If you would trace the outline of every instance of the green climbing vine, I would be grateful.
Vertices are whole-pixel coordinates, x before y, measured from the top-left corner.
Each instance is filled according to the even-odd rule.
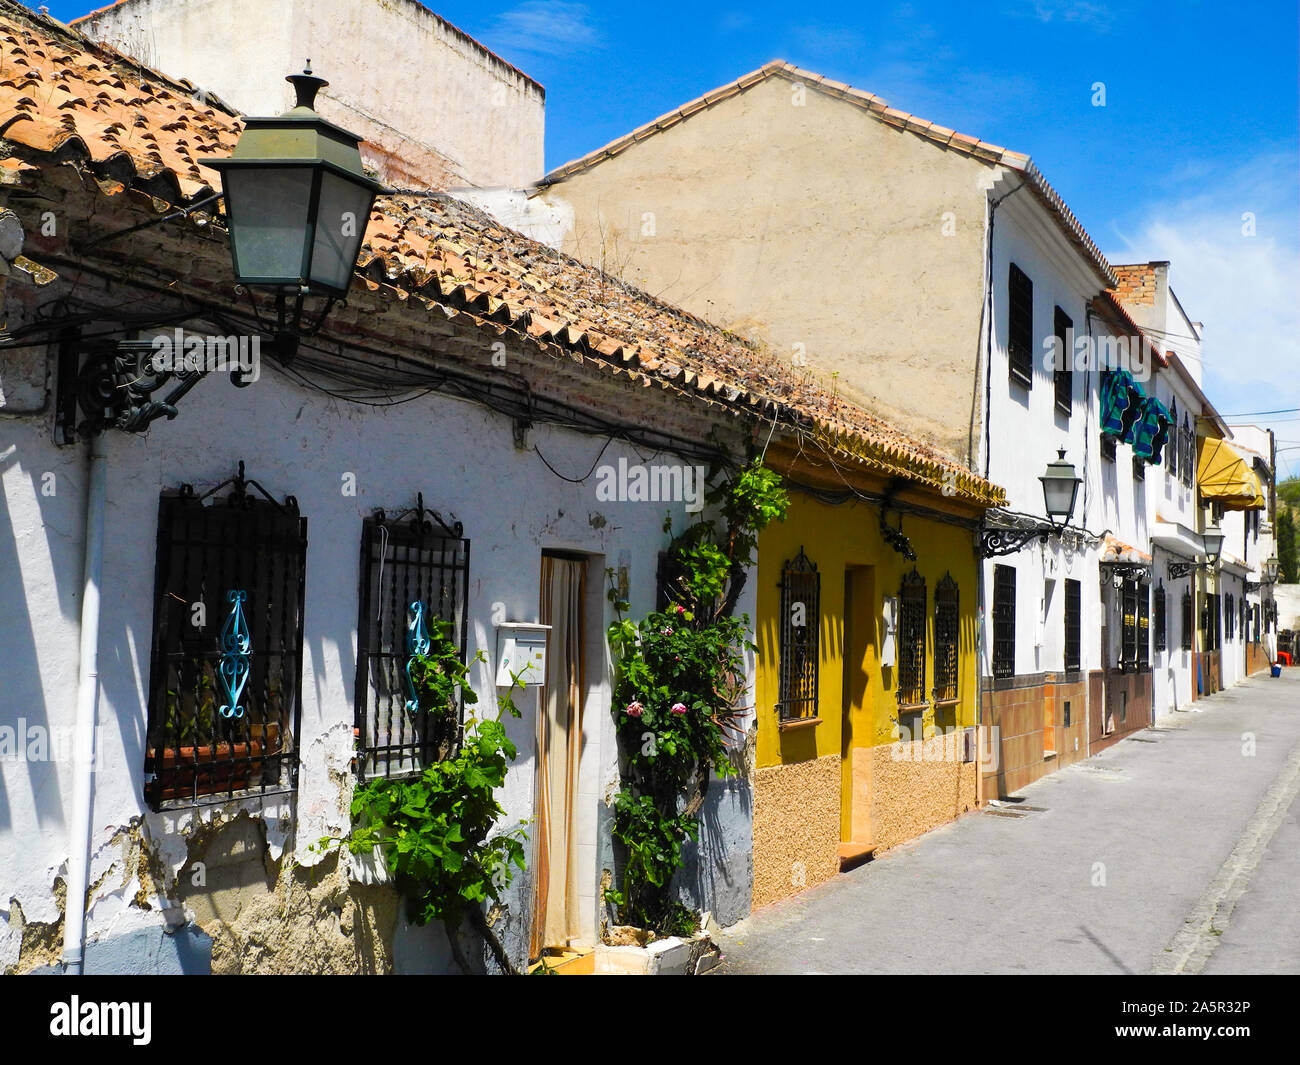
[[[614,710],[621,755],[622,787],[615,801],[613,835],[625,850],[622,886],[606,890],[605,900],[616,907],[620,921],[667,934],[693,932],[696,918],[672,896],[672,878],[683,863],[682,850],[688,840],[698,840],[700,813],[711,775],[729,776],[737,772],[729,755],[728,738],[744,734],[738,720],[748,708],[739,705],[746,689],[743,651],[750,649],[748,616],[736,617],[734,611],[763,527],[784,517],[790,503],[778,475],[755,460],[708,496],[719,519],[700,519],[672,538],[668,553],[668,605],[637,622],[625,617],[628,607],[611,583],[610,596],[619,618],[607,631],[615,662]]]
[[[525,868],[525,822],[494,834],[493,830],[505,812],[495,797],[518,751],[505,730],[504,716],[521,716],[512,699],[514,686],[498,699],[497,716],[478,718],[470,709],[478,700],[468,683],[468,669],[446,623],[434,621],[428,653],[414,656],[409,669],[419,712],[454,721],[461,699],[468,710],[462,739],[454,750],[442,749],[440,758],[412,777],[371,779],[356,787],[351,805],[354,828],[346,838],[320,840],[321,847],[344,844],[355,854],[369,854],[377,849],[383,856],[397,891],[405,898],[410,920],[421,925],[438,919],[445,923],[452,948],[462,969],[471,968],[461,952],[456,934],[467,921],[487,946],[501,969],[515,972],[500,941],[484,917],[481,904],[489,900],[499,902],[515,871]],[[473,661],[486,660],[480,651]]]

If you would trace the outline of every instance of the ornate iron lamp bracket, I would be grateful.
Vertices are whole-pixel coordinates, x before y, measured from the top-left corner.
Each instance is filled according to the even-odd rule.
[[[986,527],[981,530],[980,549],[981,557],[995,557],[1014,553],[1020,550],[1032,540],[1037,539],[1045,542],[1053,530],[1051,526],[1041,525],[1023,529],[995,528]]]
[[[1169,562],[1167,569],[1168,575],[1173,579],[1181,579],[1196,571],[1212,569],[1210,564],[1202,562]]]

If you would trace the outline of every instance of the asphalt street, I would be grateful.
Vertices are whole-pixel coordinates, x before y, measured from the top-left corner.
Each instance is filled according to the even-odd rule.
[[[763,909],[724,933],[722,973],[1045,973],[1300,973],[1300,800],[1300,670],[1297,666],[1276,679],[1261,674],[1166,718],[1084,762],[1067,767],[1023,789],[1014,815],[977,811],[796,897]]]

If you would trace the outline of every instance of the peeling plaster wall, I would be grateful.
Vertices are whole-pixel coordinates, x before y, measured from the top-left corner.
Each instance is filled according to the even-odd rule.
[[[840,756],[834,754],[811,760],[757,769],[754,780],[754,875],[753,904],[755,908],[795,894],[833,877],[839,870],[838,848],[840,832],[841,782]]]
[[[548,473],[533,452],[515,449],[510,422],[474,404],[437,396],[385,409],[356,407],[307,391],[264,364],[261,381],[240,391],[216,375],[186,397],[177,420],[158,422],[145,437],[110,436],[100,659],[101,685],[87,953],[125,964],[111,945],[202,933],[210,939],[212,971],[436,971],[448,967],[448,946],[437,930],[410,930],[388,888],[358,885],[308,844],[348,829],[361,519],[379,505],[395,512],[423,491],[426,504],[463,521],[471,543],[469,653],[482,649],[490,661],[472,666],[471,683],[485,700],[493,696],[495,633],[489,619],[499,602],[510,620],[537,619],[541,550],[580,551],[628,566],[633,613],[652,610],[664,512],[684,524],[683,504],[598,503],[594,479],[571,485]],[[141,801],[159,492],[189,482],[202,492],[231,476],[239,460],[277,499],[293,493],[308,524],[299,789],[294,796],[157,813],[144,809]],[[0,454],[0,563],[8,577],[0,591],[0,640],[8,649],[8,674],[0,700],[0,725],[39,724],[71,729],[75,713],[86,446],[55,448],[48,415],[0,420],[4,433]],[[0,968],[29,970],[52,964],[61,950],[61,878],[66,872],[73,772],[69,760],[6,762],[0,790]],[[747,837],[749,804],[742,791],[718,787],[706,813],[702,904],[738,918],[748,911],[748,856],[735,850]],[[534,814],[535,696],[519,698],[524,717],[507,725],[521,752],[501,794],[507,822]],[[603,441],[540,425],[529,437],[559,471],[581,477]],[[532,877],[520,876],[494,919],[516,963],[527,953]],[[594,679],[588,713],[599,781],[615,777],[606,674]],[[633,449],[615,441],[601,461],[640,461]],[[611,410],[628,402],[616,385],[592,382],[593,391],[608,387]],[[191,949],[182,960],[159,960],[157,971],[179,971],[194,961]],[[607,844],[596,839],[589,856],[597,879]],[[342,493],[345,473],[356,474],[356,496]],[[206,884],[194,883],[195,861],[205,862]],[[54,493],[41,494],[45,473],[53,473]],[[604,806],[589,821],[605,829]],[[731,894],[715,908],[714,893]]]

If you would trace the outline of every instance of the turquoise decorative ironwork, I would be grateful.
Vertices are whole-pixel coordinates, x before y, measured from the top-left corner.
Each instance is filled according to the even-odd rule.
[[[251,638],[243,611],[243,603],[247,600],[246,591],[233,590],[228,593],[231,609],[221,633],[222,657],[219,665],[218,676],[225,693],[226,702],[219,707],[219,712],[224,718],[242,717],[244,713],[241,698],[250,673],[249,655],[251,651]]]
[[[415,712],[420,708],[411,669],[416,656],[427,655],[431,649],[431,641],[426,625],[424,604],[420,600],[410,604],[410,615],[407,625],[406,644],[408,656],[404,671],[408,696],[404,706],[408,712]]]

